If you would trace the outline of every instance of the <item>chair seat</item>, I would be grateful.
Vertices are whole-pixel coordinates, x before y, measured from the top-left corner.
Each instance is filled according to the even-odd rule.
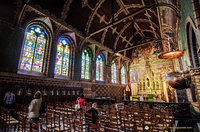
[[[53,123],[51,127],[51,125],[46,125],[47,128],[52,128],[50,127],[54,128],[55,126]]]
[[[59,127],[57,127],[53,129],[56,131],[63,131],[64,130],[62,126],[59,130]]]
[[[11,120],[13,121],[8,122],[10,121],[7,121],[7,124],[18,124],[20,122],[17,120]]]

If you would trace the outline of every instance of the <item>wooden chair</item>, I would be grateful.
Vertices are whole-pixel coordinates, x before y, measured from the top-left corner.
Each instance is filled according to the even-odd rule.
[[[105,130],[107,123],[107,116],[105,115],[98,115],[97,118],[97,123],[99,126],[101,130]]]
[[[6,109],[4,109],[3,114],[4,127],[6,127],[3,129],[8,130],[9,130],[10,126],[11,128],[14,127],[14,132],[16,129],[17,124],[19,124],[19,121],[14,118],[10,115],[10,111]]]
[[[70,120],[70,119],[66,117],[68,116],[63,115],[63,119],[62,117],[63,121],[63,131],[66,132],[71,132],[72,128],[72,124],[73,125]]]
[[[40,132],[39,127],[40,126],[36,123],[31,122],[31,132]]]
[[[24,131],[25,123],[25,119],[22,115],[18,115],[19,121],[18,128],[18,132],[24,132],[25,130]]]
[[[108,124],[109,126],[112,130],[116,130],[119,131],[120,127],[119,129],[120,125],[119,120],[117,118],[109,117],[108,122],[109,120]]]
[[[110,110],[109,117],[110,117],[118,119],[119,117],[118,112],[116,110],[112,110],[111,112]]]
[[[165,129],[165,125],[163,124],[165,124],[163,118],[161,117],[154,117],[152,120],[152,127],[153,125],[152,129],[153,127],[152,131],[154,132],[158,131],[161,132],[165,131],[164,127]]]
[[[131,120],[125,120],[124,123],[124,131],[127,132],[136,131],[136,127],[134,122]]]
[[[21,110],[17,112],[17,114],[23,116],[25,118],[27,118],[28,114],[28,107],[26,106],[21,106]]]
[[[31,132],[31,121],[29,119],[25,119],[24,130],[26,132]]]
[[[48,104],[47,107],[46,113],[47,111],[47,113],[51,113],[54,112],[54,109],[52,105]]]
[[[58,132],[63,130],[63,128],[61,128],[60,117],[60,113],[54,113],[54,123],[53,121],[54,125],[53,123],[54,128],[55,129],[53,130]]]
[[[83,120],[83,116],[82,112],[78,111],[75,111],[74,113],[75,117],[75,121],[76,120],[82,121]]]
[[[103,105],[102,110],[100,114],[109,116],[109,106],[107,105]]]
[[[46,113],[46,129],[47,131],[51,131],[55,128],[54,123],[54,117],[52,113]]]
[[[175,121],[174,117],[171,113],[167,112],[166,112],[164,116],[164,123],[165,127],[173,127],[175,123]]]
[[[139,113],[136,115],[135,116],[134,122],[136,131],[141,132],[145,131],[144,130],[144,124],[143,120],[144,122],[143,116]]]
[[[86,113],[85,114],[85,125],[87,125],[91,123],[92,123],[92,114]]]
[[[74,123],[74,132],[83,132],[83,122],[81,121],[75,120]]]
[[[73,109],[69,108],[66,110],[65,116],[66,114],[69,119],[70,119],[71,123],[73,123],[74,117],[74,113]]]
[[[119,113],[120,117],[120,121],[121,127],[123,130],[125,127],[125,121],[129,119],[128,118],[127,111],[123,110],[120,110],[120,115]]]
[[[106,129],[105,127],[105,132],[118,132],[118,130],[114,130],[111,128],[107,127]]]
[[[99,132],[100,130],[98,125],[96,124],[91,123],[89,124],[88,125],[88,132]]]
[[[0,106],[0,124],[1,126],[0,127],[3,128],[4,120],[4,110],[5,108]]]

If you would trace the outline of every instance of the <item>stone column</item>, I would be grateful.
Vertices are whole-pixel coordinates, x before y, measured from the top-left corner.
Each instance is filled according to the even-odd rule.
[[[122,66],[120,69],[120,66],[117,66],[117,78],[118,84],[122,84],[121,81],[121,70]]]
[[[81,53],[77,51],[75,57],[74,64],[75,62],[74,67],[73,71],[74,70],[72,73],[74,74],[74,76],[73,80],[78,81],[81,79]]]
[[[93,61],[92,59],[91,64],[91,81],[94,83],[96,80],[96,61],[95,60]]]
[[[104,77],[106,77],[104,79],[106,84],[111,83],[111,66],[109,65],[105,65],[105,70],[104,68],[105,73],[104,71],[105,75]]]

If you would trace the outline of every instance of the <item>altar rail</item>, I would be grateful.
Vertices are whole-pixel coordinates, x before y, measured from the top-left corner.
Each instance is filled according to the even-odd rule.
[[[191,103],[173,103],[169,102],[171,103],[163,102],[155,102],[139,101],[135,101],[123,100],[123,102],[127,105],[135,105],[142,108],[142,107],[147,106],[151,108],[155,107],[159,107],[161,109],[165,109],[169,108],[172,109],[173,115],[174,113],[175,118],[187,118],[191,117],[190,104]]]

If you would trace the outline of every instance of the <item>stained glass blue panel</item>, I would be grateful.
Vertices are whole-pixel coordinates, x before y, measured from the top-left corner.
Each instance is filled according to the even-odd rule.
[[[69,76],[70,58],[70,46],[68,40],[65,38],[60,38],[57,44],[57,51],[56,58],[55,73],[56,75]]]
[[[99,81],[104,81],[104,76],[103,78],[104,74],[104,70],[103,72],[104,65],[104,62],[102,56],[100,55],[98,55],[96,61],[96,80]]]
[[[25,36],[23,52],[20,64],[20,69],[28,71],[31,71],[42,72],[43,68],[44,59],[44,55],[47,42],[47,35],[43,28],[42,28],[38,26],[32,26],[28,28],[25,34]]]
[[[113,62],[111,68],[111,72],[112,80],[111,78],[112,82],[113,83],[117,83],[117,67],[115,62]]]
[[[82,57],[81,72],[81,78],[84,79],[90,79],[90,73],[89,75],[90,69],[90,58],[89,54],[87,50],[84,50],[82,53]]]
[[[126,83],[126,70],[124,64],[121,69],[121,83],[125,85]]]

